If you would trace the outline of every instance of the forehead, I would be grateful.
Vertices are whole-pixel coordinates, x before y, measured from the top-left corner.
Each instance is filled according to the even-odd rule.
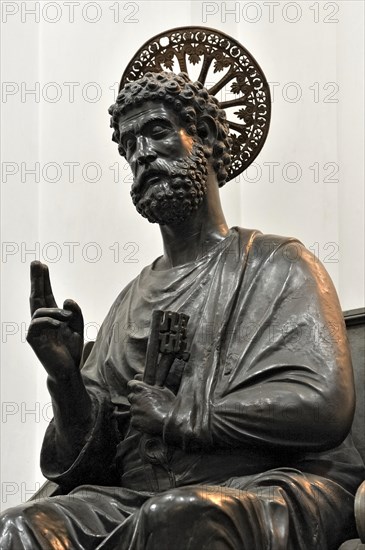
[[[147,101],[137,107],[133,107],[125,114],[120,116],[119,123],[119,130],[124,133],[127,131],[138,131],[146,124],[153,120],[165,120],[171,122],[172,124],[179,125],[179,120],[177,114],[170,108],[162,103],[158,103],[151,101]]]

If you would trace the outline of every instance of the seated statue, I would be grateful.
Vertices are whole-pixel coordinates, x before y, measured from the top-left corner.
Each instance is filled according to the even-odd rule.
[[[355,491],[364,477],[364,465],[349,435],[354,409],[353,374],[342,313],[332,282],[318,260],[296,239],[263,234],[255,230],[226,226],[218,191],[238,164],[239,138],[233,141],[222,104],[199,82],[192,82],[185,72],[178,74],[158,68],[123,84],[115,103],[110,109],[113,138],[133,171],[132,199],[138,213],[160,226],[164,252],[121,292],[110,309],[82,371],[79,367],[83,345],[83,318],[78,304],[68,299],[59,309],[53,296],[47,267],[39,262],[32,263],[31,323],[27,339],[47,372],[54,417],[47,430],[41,453],[41,465],[44,476],[60,485],[63,495],[26,503],[3,513],[0,545],[3,550],[37,549],[108,550],[336,550],[341,543],[354,535],[353,503]]]

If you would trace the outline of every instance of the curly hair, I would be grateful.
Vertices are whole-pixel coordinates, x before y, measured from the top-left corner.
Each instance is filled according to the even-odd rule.
[[[124,156],[124,151],[120,144],[120,134],[118,124],[120,116],[124,114],[130,108],[141,105],[144,101],[158,101],[167,105],[176,111],[187,133],[194,137],[199,136],[199,120],[205,115],[209,115],[215,122],[217,134],[216,140],[211,151],[208,147],[204,147],[204,153],[206,157],[212,156],[213,166],[216,173],[219,186],[223,186],[226,181],[231,161],[230,149],[232,145],[232,141],[229,135],[229,128],[224,109],[220,108],[218,100],[209,94],[200,82],[193,83],[186,73],[175,74],[171,72],[162,72],[156,73],[148,72],[141,78],[131,83],[127,83],[117,96],[116,102],[108,109],[111,116],[110,127],[114,129],[112,138],[118,145],[119,153]]]

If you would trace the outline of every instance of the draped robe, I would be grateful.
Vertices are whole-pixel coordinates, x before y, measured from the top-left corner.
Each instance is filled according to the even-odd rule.
[[[42,473],[72,494],[26,505],[17,515],[19,531],[32,542],[28,548],[173,549],[202,548],[332,550],[353,533],[353,495],[364,476],[364,466],[348,435],[354,411],[353,375],[342,314],[333,285],[320,262],[296,240],[233,227],[228,236],[205,253],[197,261],[160,271],[156,260],[122,291],[105,319],[81,376],[93,401],[95,424],[73,465],[64,464],[61,450],[56,447],[53,421],[47,429],[41,455]],[[189,361],[175,360],[166,383],[177,395],[164,424],[162,439],[168,450],[168,460],[163,466],[149,461],[141,451],[142,434],[131,427],[127,382],[143,372],[151,315],[156,308],[189,314],[188,335]],[[9,549],[29,546],[13,546],[11,541],[18,541],[13,512],[3,539]]]

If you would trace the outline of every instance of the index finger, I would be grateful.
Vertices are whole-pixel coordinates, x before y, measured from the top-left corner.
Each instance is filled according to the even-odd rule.
[[[134,379],[131,379],[127,384],[128,389],[133,392],[142,392],[145,387],[145,383],[142,381]]]

